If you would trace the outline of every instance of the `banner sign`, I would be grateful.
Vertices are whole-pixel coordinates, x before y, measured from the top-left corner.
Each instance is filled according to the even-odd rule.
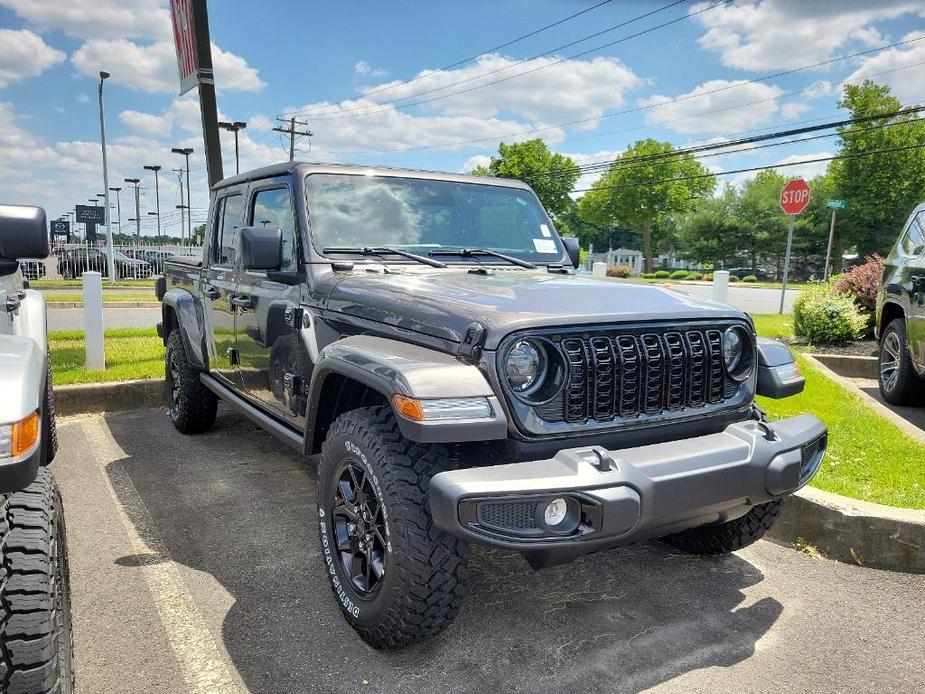
[[[76,205],[76,221],[93,224],[105,224],[105,208],[102,206]]]
[[[198,81],[198,64],[193,15],[191,9],[191,0],[171,0],[171,13],[178,64],[180,84],[180,95],[184,94],[197,85]]]

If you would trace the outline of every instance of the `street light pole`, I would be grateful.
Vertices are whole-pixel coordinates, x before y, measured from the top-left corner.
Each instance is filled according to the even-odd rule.
[[[161,165],[145,165],[143,168],[154,172],[155,176],[156,200],[157,224],[157,242],[160,243],[161,232],[160,213],[159,190],[159,172],[161,169]]]
[[[238,133],[240,129],[245,129],[247,125],[246,122],[237,121],[233,122],[219,122],[218,124],[219,128],[230,131],[234,133],[235,145],[236,174],[240,174],[239,161],[239,150]]]
[[[138,185],[141,180],[137,178],[125,178],[123,182],[131,184],[134,186],[135,203],[135,211],[136,233],[136,238],[140,238],[140,198]]]
[[[186,224],[186,215],[185,211],[186,209],[184,193],[183,173],[184,171],[182,167],[180,168],[175,168],[170,170],[178,175],[178,181],[180,192],[180,204],[175,207],[181,211],[181,246],[184,233],[184,229]]]
[[[103,163],[103,176],[105,199],[105,222],[107,229],[107,235],[109,282],[115,284],[115,274],[113,239],[112,237],[109,202],[108,172],[106,146],[103,89],[104,80],[110,77],[110,73],[100,70],[99,75],[98,97],[99,95],[99,112],[101,135],[102,163]]]
[[[118,222],[117,226],[119,234],[121,235],[121,202],[120,191],[123,189],[120,187],[113,187],[108,189],[116,193],[117,199],[117,208]]]
[[[187,239],[190,244],[192,242],[191,215],[191,206],[190,197],[191,199],[190,180],[189,157],[194,150],[190,147],[185,148],[172,148],[171,153],[181,154],[185,156],[186,168],[187,222]],[[181,235],[181,245],[182,243],[182,233]]]

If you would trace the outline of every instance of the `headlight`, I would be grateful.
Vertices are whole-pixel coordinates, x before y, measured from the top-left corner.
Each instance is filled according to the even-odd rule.
[[[744,328],[736,325],[725,330],[723,337],[723,355],[726,372],[732,378],[739,381],[745,380],[752,372],[754,365],[753,352],[750,347],[751,342]]]
[[[510,348],[505,359],[504,370],[508,383],[513,391],[519,395],[528,395],[536,390],[543,381],[547,366],[547,361],[545,351],[542,347],[529,340],[519,340]]]

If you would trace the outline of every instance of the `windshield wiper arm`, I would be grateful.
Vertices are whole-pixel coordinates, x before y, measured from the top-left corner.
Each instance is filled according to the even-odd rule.
[[[447,264],[428,257],[412,253],[401,249],[389,247],[326,247],[321,251],[325,254],[333,254],[344,253],[364,255],[365,256],[372,255],[395,254],[433,267],[446,268]]]
[[[441,255],[446,256],[451,255],[464,257],[487,256],[497,258],[518,266],[530,269],[536,269],[536,265],[527,261],[511,256],[487,249],[474,248],[463,248],[461,249],[435,249],[428,252],[428,255],[435,256]]]

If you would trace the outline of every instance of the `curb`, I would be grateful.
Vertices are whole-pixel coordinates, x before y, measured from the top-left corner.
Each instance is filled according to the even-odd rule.
[[[160,302],[142,301],[108,302],[104,301],[102,304],[103,308],[157,308],[161,306]],[[64,302],[46,301],[46,308],[57,309],[73,308],[82,309],[85,305],[81,302]]]
[[[160,380],[135,380],[131,381],[55,386],[54,391],[56,413],[61,416],[85,413],[110,412],[158,407],[164,405],[164,382]]]
[[[861,566],[912,573],[925,573],[925,511],[896,508],[852,499],[811,487],[806,487],[786,499],[782,505],[780,514],[766,536],[771,541],[791,547],[805,545],[813,546],[828,558]]]
[[[877,357],[867,356],[828,354],[811,354],[814,359],[839,375],[850,378],[861,378],[873,380],[877,380],[879,375],[879,362]]]
[[[876,399],[862,390],[853,382],[835,372],[824,363],[811,354],[801,355],[815,368],[826,376],[851,392],[882,416],[903,430],[906,434],[925,445],[925,432],[891,410]]]

